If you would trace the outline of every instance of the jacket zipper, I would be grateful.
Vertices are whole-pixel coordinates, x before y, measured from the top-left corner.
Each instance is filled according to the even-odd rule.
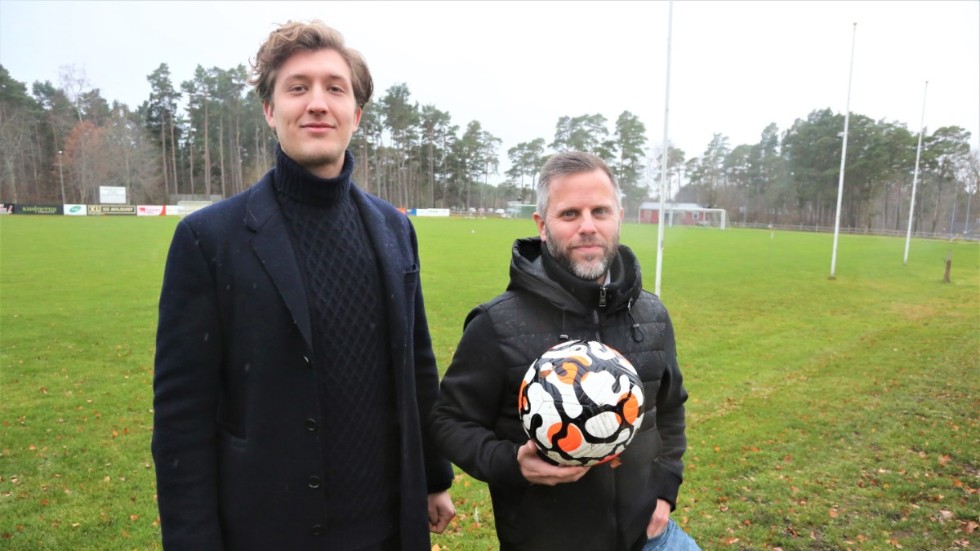
[[[605,285],[600,286],[598,308],[593,310],[593,318],[595,326],[595,337],[597,342],[602,342],[599,329],[600,329],[599,308],[606,308],[607,304],[607,290]]]

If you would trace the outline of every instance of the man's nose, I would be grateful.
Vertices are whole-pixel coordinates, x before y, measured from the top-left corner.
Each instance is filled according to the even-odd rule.
[[[591,214],[587,213],[582,215],[579,230],[580,233],[586,233],[590,234],[596,232],[596,228],[595,221]]]
[[[308,111],[318,113],[326,113],[329,109],[326,90],[314,85],[310,92],[310,99],[307,107]]]

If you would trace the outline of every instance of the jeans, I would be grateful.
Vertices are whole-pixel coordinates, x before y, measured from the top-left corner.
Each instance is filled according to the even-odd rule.
[[[644,546],[642,551],[702,551],[696,543],[690,536],[671,519],[666,528],[661,534],[648,540]]]

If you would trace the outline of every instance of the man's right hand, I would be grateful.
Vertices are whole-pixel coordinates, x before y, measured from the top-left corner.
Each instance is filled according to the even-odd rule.
[[[538,454],[537,447],[531,439],[517,450],[517,458],[523,477],[533,484],[552,486],[563,483],[576,482],[589,471],[589,467],[573,466],[557,466],[544,461]]]

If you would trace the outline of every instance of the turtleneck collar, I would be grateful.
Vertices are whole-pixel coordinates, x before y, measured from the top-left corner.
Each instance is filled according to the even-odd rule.
[[[353,184],[351,177],[354,167],[354,159],[352,154],[349,150],[345,152],[344,164],[341,173],[335,178],[321,178],[311,173],[283,152],[281,146],[276,144],[276,167],[274,181],[274,186],[277,192],[301,203],[322,206],[326,206],[335,203],[348,194]]]
[[[553,258],[548,250],[546,243],[542,241],[540,246],[542,263],[547,275],[572,295],[587,308],[606,307],[614,296],[624,288],[624,270],[622,257],[619,253],[614,257],[606,276],[604,276],[601,283],[580,278],[561,265]],[[601,291],[605,287],[605,304],[600,304]]]

